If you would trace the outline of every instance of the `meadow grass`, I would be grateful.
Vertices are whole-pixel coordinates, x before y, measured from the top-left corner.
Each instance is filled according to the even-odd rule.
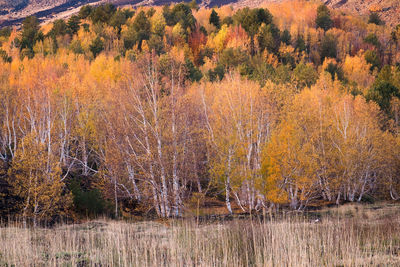
[[[216,266],[400,266],[400,228],[398,210],[388,210],[350,206],[346,208],[330,209],[322,213],[321,221],[317,223],[302,215],[286,215],[281,218],[271,218],[264,220],[257,218],[238,219],[198,224],[196,220],[189,219],[160,222],[153,221],[132,223],[120,221],[101,220],[72,225],[60,225],[50,228],[23,228],[17,223],[0,228],[0,266]]]

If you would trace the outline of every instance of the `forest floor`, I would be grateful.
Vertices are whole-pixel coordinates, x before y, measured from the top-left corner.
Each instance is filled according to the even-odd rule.
[[[135,222],[101,220],[89,221],[81,224],[67,225],[59,225],[52,228],[23,228],[14,223],[0,229],[0,266],[362,266],[400,266],[400,205],[391,203],[368,204],[353,204],[316,210],[309,213],[285,213],[278,216],[266,214],[265,219],[261,216],[244,217],[236,216],[217,221],[201,221],[196,218],[176,220]]]

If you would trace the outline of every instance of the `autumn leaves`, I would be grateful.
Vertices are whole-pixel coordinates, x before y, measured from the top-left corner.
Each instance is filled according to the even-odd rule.
[[[315,86],[300,93],[294,100],[267,146],[264,164],[264,171],[266,187],[271,193],[266,195],[272,200],[289,201],[292,208],[302,208],[316,198],[322,198],[330,202],[336,201],[339,205],[342,201],[360,201],[365,194],[372,193],[378,187],[383,185],[387,177],[391,175],[385,164],[395,165],[393,158],[399,149],[393,142],[391,134],[382,130],[381,119],[379,108],[376,104],[371,102],[367,103],[363,97],[354,97],[342,92],[337,84],[320,80]]]
[[[269,82],[263,87],[232,72],[221,82],[203,82],[189,85],[185,79],[185,63],[178,55],[160,60],[150,53],[133,63],[128,60],[115,61],[102,55],[90,64],[84,59],[71,56],[61,56],[54,58],[35,58],[29,61],[16,61],[2,67],[1,148],[2,157],[10,166],[7,180],[13,189],[12,193],[20,198],[21,215],[41,219],[74,211],[69,186],[75,178],[85,182],[87,190],[95,188],[114,205],[113,212],[118,217],[123,199],[133,199],[140,205],[151,207],[161,217],[180,216],[184,213],[185,203],[194,191],[209,194],[211,188],[224,197],[228,211],[233,213],[233,205],[244,211],[258,210],[271,205],[286,204],[295,209],[301,209],[312,203],[323,200],[330,202],[359,201],[367,194],[383,197],[397,196],[397,161],[399,146],[393,130],[384,122],[379,106],[361,96],[355,97],[344,91],[341,83],[333,80],[328,71],[322,74],[315,85],[298,93],[295,85],[285,86]],[[347,63],[350,69],[345,71],[357,76]]]
[[[320,10],[330,29],[316,29],[311,14],[304,26],[287,11],[271,7],[275,14],[279,12],[283,15],[273,19],[271,13],[264,9],[244,9],[236,12],[226,7],[213,11],[179,4],[161,9],[142,9],[135,15],[129,10],[120,10],[98,7],[93,16],[106,10],[115,18],[103,21],[70,18],[69,29],[75,20],[85,22],[77,32],[66,33],[61,21],[54,24],[49,36],[54,35],[60,47],[52,53],[45,52],[47,45],[39,40],[33,47],[34,57],[23,57],[15,43],[19,33],[14,30],[3,45],[13,58],[0,64],[0,158],[4,166],[3,176],[19,204],[20,213],[24,218],[47,219],[62,215],[105,213],[117,217],[138,211],[162,217],[183,216],[188,209],[192,196],[223,199],[229,213],[239,210],[246,212],[284,205],[294,209],[302,209],[312,204],[360,201],[367,196],[398,199],[399,103],[400,70],[391,64],[381,68],[381,63],[390,63],[398,53],[396,38],[383,45],[393,50],[393,57],[385,57],[375,66],[362,50],[367,31],[362,25],[355,29],[331,17],[324,7]],[[315,15],[317,4],[294,2],[296,8]],[[373,40],[384,40],[389,32],[378,33],[377,27]],[[81,199],[91,199],[95,212],[89,211]],[[103,44],[93,46],[97,38]],[[340,15],[344,22],[351,18]]]

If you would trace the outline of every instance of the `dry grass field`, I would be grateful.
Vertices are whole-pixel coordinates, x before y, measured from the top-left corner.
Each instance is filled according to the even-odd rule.
[[[327,209],[319,212],[320,222],[316,223],[311,217],[287,214],[280,218],[269,218],[263,221],[258,218],[236,219],[232,220],[198,224],[196,220],[179,220],[163,222],[148,222],[132,223],[102,220],[73,225],[62,225],[49,229],[40,228],[34,229],[25,229],[15,224],[0,228],[0,266],[400,266],[400,232],[399,206],[364,206],[350,205],[337,208]]]

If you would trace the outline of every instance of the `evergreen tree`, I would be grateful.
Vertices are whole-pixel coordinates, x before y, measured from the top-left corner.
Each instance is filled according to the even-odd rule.
[[[273,18],[270,12],[266,9],[255,9],[245,8],[236,12],[234,16],[234,20],[243,27],[250,37],[250,42],[251,54],[254,55],[255,50],[254,39],[255,35],[259,32],[259,29],[262,24],[268,25],[272,23]]]
[[[85,19],[89,17],[93,10],[93,9],[90,5],[86,5],[82,7],[81,8],[78,15],[80,19]]]
[[[135,33],[135,41],[138,45],[138,50],[141,51],[142,47],[142,42],[145,40],[149,40],[150,36],[151,28],[150,22],[147,17],[143,10],[136,17],[132,25],[132,28]]]
[[[337,41],[334,35],[330,34],[326,34],[328,35],[325,35],[321,42],[320,49],[321,61],[322,61],[326,58],[336,58],[337,54]]]
[[[30,49],[28,50],[33,51],[33,46],[35,45],[36,41],[44,39],[43,38],[43,34],[40,32],[39,21],[35,16],[29,16],[31,17],[27,17],[23,22],[22,29],[21,48],[20,46],[21,50],[25,48]]]
[[[330,11],[328,7],[325,5],[323,4],[319,6],[317,10],[317,15],[315,23],[316,23],[317,27],[317,28],[321,28],[325,31],[329,30],[332,27],[333,23],[333,22],[330,15]]]
[[[286,29],[281,33],[281,37],[280,38],[282,43],[286,43],[284,44],[289,45],[291,44],[291,37],[290,32]]]
[[[371,64],[371,70],[375,69],[376,68],[380,68],[381,66],[381,61],[378,55],[375,50],[367,50],[364,55],[365,59],[368,64]]]
[[[295,45],[295,49],[299,51],[300,52],[302,52],[306,50],[306,45],[303,35],[298,35]]]
[[[58,20],[56,20],[53,24],[53,26],[50,32],[49,31],[49,35],[55,38],[55,37],[60,36],[64,36],[66,33],[67,35],[68,27],[64,20],[60,19]]]
[[[94,57],[98,57],[96,56],[101,53],[104,49],[104,44],[100,37],[98,35],[92,42],[89,47],[89,48],[92,53]]]
[[[213,9],[210,16],[209,21],[210,24],[215,26],[218,30],[220,27],[220,18],[217,12]]]
[[[79,31],[80,27],[80,18],[78,16],[74,15],[73,17],[72,15],[68,21],[67,25],[71,34],[75,34]]]

